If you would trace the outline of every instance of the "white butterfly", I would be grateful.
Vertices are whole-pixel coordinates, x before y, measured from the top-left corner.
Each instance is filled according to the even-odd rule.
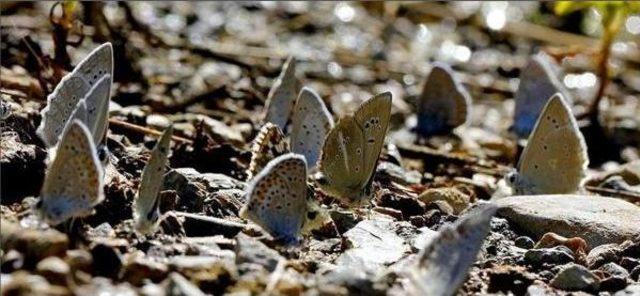
[[[113,77],[113,58],[112,47],[110,43],[105,43],[94,50],[69,73],[60,82],[47,98],[47,105],[41,112],[42,119],[36,133],[41,137],[47,147],[54,147],[57,143],[61,133],[70,120],[70,116],[79,101],[85,97],[88,110],[87,124],[91,132],[100,132],[102,128],[96,128],[96,122],[100,122],[103,126],[107,122],[102,118],[104,113],[107,112],[109,95],[109,90],[104,90],[111,87],[111,78],[97,86],[105,76]],[[99,138],[98,134],[93,138]],[[105,98],[108,103],[104,104]]]
[[[285,131],[285,127],[288,121],[294,106],[299,87],[299,82],[295,76],[296,61],[291,57],[289,57],[282,67],[282,70],[279,76],[275,81],[268,95],[266,103],[266,111],[264,115],[264,122],[271,122],[275,124],[283,131]]]
[[[338,122],[331,130],[326,137],[320,161],[320,170],[323,176],[317,181],[324,191],[340,199],[347,205],[355,205],[369,200],[371,196],[371,186],[375,171],[384,141],[389,122],[391,107],[391,92],[386,92],[377,95],[362,104],[353,115],[348,115],[342,118]]]
[[[149,160],[142,173],[140,186],[135,199],[135,209],[134,214],[135,228],[139,233],[146,234],[154,231],[159,221],[160,212],[159,211],[159,193],[163,183],[166,163],[170,150],[170,142],[173,131],[173,127],[169,126],[164,132],[152,150]]]
[[[306,159],[309,171],[315,169],[318,160],[328,131],[334,126],[333,118],[322,100],[311,88],[304,87],[299,94],[292,118],[292,128],[290,141],[291,143],[292,152],[304,155]]]
[[[529,61],[522,71],[520,77],[520,83],[515,95],[515,103],[514,122],[511,129],[519,138],[527,138],[533,129],[536,122],[544,106],[546,105],[549,98],[556,93],[560,92],[568,103],[571,103],[573,100],[569,92],[559,80],[560,70],[550,56],[540,53],[531,57]]]
[[[240,216],[250,220],[259,225],[277,239],[289,244],[299,243],[300,232],[305,222],[307,211],[307,165],[304,157],[297,154],[289,153],[273,159],[249,184],[247,191],[247,204],[241,209]]]
[[[588,165],[587,147],[570,109],[559,93],[551,97],[539,117],[518,163],[517,172],[511,172],[506,176],[506,180],[515,190],[517,195],[530,194],[558,194],[573,193],[578,190]]]
[[[49,165],[36,209],[44,221],[52,225],[58,224],[72,217],[80,217],[90,215],[93,211],[93,207],[104,200],[103,185],[103,173],[90,132],[80,120],[73,120],[64,130],[53,161]]]
[[[482,208],[472,211],[461,217],[452,225],[443,225],[436,237],[418,254],[417,263],[409,269],[409,276],[410,281],[409,290],[411,295],[422,295],[445,296],[454,295],[467,276],[468,270],[475,261],[484,240],[489,232],[491,218],[497,210],[495,206],[487,204]]]

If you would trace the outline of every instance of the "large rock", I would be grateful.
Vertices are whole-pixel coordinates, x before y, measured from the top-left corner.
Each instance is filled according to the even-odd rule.
[[[507,218],[511,223],[535,236],[539,237],[548,232],[554,232],[566,237],[580,237],[586,240],[590,248],[609,243],[621,243],[626,240],[640,236],[640,207],[619,199],[596,196],[572,195],[541,195],[537,196],[513,196],[498,200],[496,203],[500,208],[497,215]]]

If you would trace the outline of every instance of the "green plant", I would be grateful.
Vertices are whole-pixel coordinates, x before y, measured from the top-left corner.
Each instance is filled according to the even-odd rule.
[[[574,11],[585,9],[595,9],[601,17],[601,23],[603,30],[600,42],[599,57],[597,60],[597,74],[600,79],[600,84],[597,93],[585,115],[594,123],[597,123],[598,111],[598,107],[604,95],[605,90],[609,80],[609,73],[608,62],[611,52],[611,46],[615,38],[628,15],[636,12],[640,12],[640,2],[624,1],[559,1],[555,3],[554,12],[558,15],[562,16]]]

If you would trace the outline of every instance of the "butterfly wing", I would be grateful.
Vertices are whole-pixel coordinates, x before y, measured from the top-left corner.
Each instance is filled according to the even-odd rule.
[[[268,95],[266,103],[266,113],[264,119],[265,122],[271,122],[277,125],[284,132],[286,124],[289,119],[292,110],[294,106],[296,97],[298,92],[298,81],[295,76],[295,60],[291,57],[289,57],[283,66],[281,74],[274,83]]]
[[[390,118],[392,96],[390,92],[386,92],[377,95],[362,104],[355,113],[355,120],[363,134],[363,145],[358,147],[363,147],[363,156],[362,172],[365,177],[365,185],[367,186],[375,171],[388,127]],[[356,156],[359,148],[354,146]]]
[[[322,99],[310,88],[304,87],[299,94],[292,118],[291,146],[294,153],[301,154],[306,158],[309,170],[314,169],[319,158],[327,132],[334,126],[333,120]]]
[[[533,129],[536,122],[543,108],[547,103],[549,98],[559,91],[568,102],[572,102],[572,98],[564,86],[558,79],[559,71],[551,58],[543,53],[541,53],[532,57],[523,70],[520,79],[520,84],[515,95],[515,104],[514,121],[512,129],[520,138],[527,138]]]
[[[306,200],[307,191],[306,176],[306,162],[303,156],[291,153],[276,157],[249,183],[247,192],[248,196],[247,203],[241,211],[241,216],[251,220],[269,232],[273,237],[289,243],[296,242],[305,219],[307,201]]]
[[[75,109],[78,103],[84,96],[89,89],[86,83],[81,78],[70,76],[65,76],[56,87],[52,93],[47,98],[47,106],[41,111],[42,119],[36,133],[40,136],[47,147],[54,147],[58,142],[60,135],[63,131],[71,115]]]
[[[523,152],[518,164],[518,173],[523,180],[534,188],[534,193],[541,194],[551,194],[572,193],[578,190],[580,183],[584,177],[588,161],[585,141],[569,108],[560,94],[555,94],[549,101],[543,110]]]
[[[173,127],[169,126],[164,132],[152,150],[149,160],[142,173],[140,186],[135,201],[135,214],[134,218],[136,226],[136,230],[142,233],[147,233],[153,230],[158,217],[159,193],[163,183],[166,163],[170,150],[170,143],[173,132]]]
[[[251,149],[252,155],[249,167],[247,180],[251,179],[259,173],[270,161],[279,156],[290,152],[289,146],[285,139],[285,137],[279,127],[272,123],[266,122],[260,130],[253,143]]]
[[[109,75],[113,76],[113,51],[111,43],[107,42],[94,49],[87,57],[78,64],[71,74],[73,76],[82,78],[87,83],[89,87],[93,87],[104,75]]]
[[[104,199],[102,170],[97,156],[96,151],[90,132],[81,121],[75,120],[65,130],[58,146],[55,158],[48,168],[41,192],[41,206],[40,211],[46,221],[53,225],[61,223],[71,217],[83,216],[91,213],[92,208]]]
[[[88,118],[87,125],[90,129],[93,135],[94,141],[97,145],[103,139],[108,127],[108,112],[111,84],[112,84],[111,75],[107,74],[100,78],[97,82],[88,92],[85,98],[87,105]]]
[[[418,114],[418,125],[416,129],[420,135],[426,136],[449,133],[456,127],[466,123],[470,112],[471,100],[470,96],[462,84],[456,80],[451,69],[448,65],[440,63],[435,63],[433,69],[428,78],[424,86],[420,99]]]
[[[496,206],[487,206],[468,213],[453,224],[443,226],[436,238],[419,253],[417,264],[410,271],[410,288],[414,295],[454,295],[467,276],[468,270],[475,260],[484,240],[489,233],[491,217],[496,213]]]
[[[339,120],[337,124],[331,130],[326,137],[320,160],[320,169],[323,174],[325,181],[320,183],[324,191],[349,203],[360,198],[361,192],[368,180],[370,175],[366,171],[364,159],[365,155],[365,143],[363,131],[353,116],[347,115]]]

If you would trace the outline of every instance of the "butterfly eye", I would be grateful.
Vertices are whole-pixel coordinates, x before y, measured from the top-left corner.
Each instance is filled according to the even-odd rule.
[[[516,179],[516,174],[514,173],[510,173],[507,177],[507,182],[512,184],[515,183]]]
[[[42,199],[39,199],[35,205],[36,209],[38,209],[42,208],[43,203]]]

